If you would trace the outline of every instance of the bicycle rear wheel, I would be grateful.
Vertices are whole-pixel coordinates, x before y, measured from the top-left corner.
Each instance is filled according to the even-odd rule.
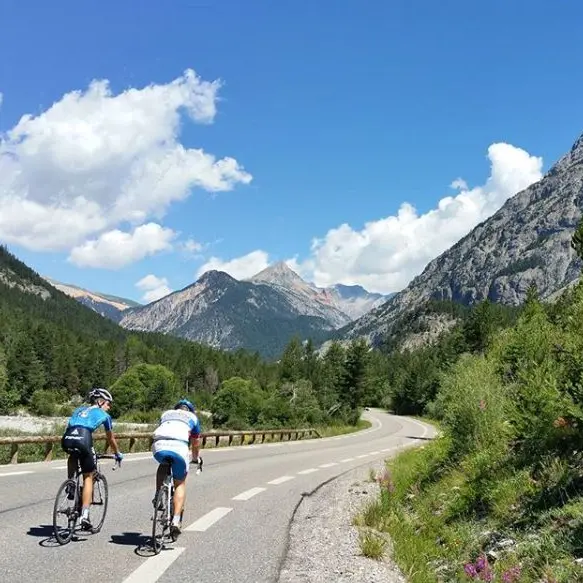
[[[79,514],[78,509],[80,504],[78,487],[76,481],[72,479],[67,479],[60,486],[55,499],[53,511],[53,527],[56,540],[62,545],[69,543],[72,539]],[[62,530],[58,524],[59,518],[65,516],[66,528]],[[69,499],[70,492],[73,492],[73,499]]]
[[[152,546],[155,554],[159,554],[163,546],[164,535],[165,531],[168,526],[168,489],[163,486],[159,490],[155,500],[152,529]]]
[[[93,486],[93,497],[91,507],[91,518],[93,526],[91,533],[98,533],[103,526],[108,507],[108,483],[104,474],[98,472],[94,475]],[[100,508],[102,512],[101,517],[98,522],[94,520],[95,513],[99,513]]]

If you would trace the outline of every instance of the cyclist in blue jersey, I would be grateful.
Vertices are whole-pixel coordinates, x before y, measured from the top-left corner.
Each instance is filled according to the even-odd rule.
[[[172,459],[171,466],[174,482],[174,513],[170,529],[171,536],[175,539],[181,534],[180,518],[186,497],[186,481],[189,465],[189,444],[191,448],[192,458],[201,468],[202,462],[199,453],[199,438],[201,431],[201,424],[195,412],[194,404],[183,398],[173,408],[162,413],[159,425],[154,432],[152,450],[154,458],[159,464],[156,477],[156,493],[153,500],[153,505],[166,474],[166,467],[161,463],[167,458]]]
[[[88,395],[89,405],[84,405],[77,408],[73,412],[61,441],[62,448],[69,454],[68,461],[68,477],[72,479],[79,464],[83,475],[82,507],[81,524],[83,529],[92,529],[89,517],[89,509],[93,494],[93,474],[96,469],[96,458],[93,443],[93,432],[103,424],[108,443],[115,453],[115,458],[119,463],[123,459],[112,430],[112,419],[108,412],[113,400],[111,393],[107,390],[102,388],[93,388]],[[69,499],[74,499],[74,491],[68,492]]]

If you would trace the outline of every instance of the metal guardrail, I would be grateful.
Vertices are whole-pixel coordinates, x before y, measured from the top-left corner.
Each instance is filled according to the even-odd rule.
[[[284,441],[284,436],[287,436],[287,441],[292,441],[292,435],[296,434],[293,440],[298,440],[308,436],[322,437],[317,430],[311,428],[293,430],[285,429],[249,431],[206,432],[201,434],[202,448],[206,447],[208,440],[214,440],[216,448],[220,445],[221,438],[227,438],[229,445],[244,445],[256,443],[257,437],[261,436],[260,444],[265,441],[266,436],[279,436],[279,441]],[[61,442],[62,436],[52,435],[54,436],[28,436],[0,437],[0,445],[11,445],[10,464],[18,464],[19,445],[45,443],[45,452],[44,461],[51,461],[53,456],[54,444]],[[126,432],[124,433],[114,433],[117,441],[129,439],[129,448],[123,451],[133,452],[137,439],[148,439],[150,449],[153,441],[153,434],[149,432]],[[93,435],[93,441],[106,441],[105,433],[97,433]],[[106,442],[104,453],[108,452],[109,446]],[[250,436],[250,440],[246,443],[246,436]],[[240,439],[235,442],[235,437]]]

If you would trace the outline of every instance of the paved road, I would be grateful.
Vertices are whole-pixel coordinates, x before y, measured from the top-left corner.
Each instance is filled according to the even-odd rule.
[[[127,455],[121,470],[111,471],[112,462],[105,459],[102,465],[110,485],[110,503],[103,531],[94,535],[82,533],[67,545],[60,547],[52,537],[52,510],[55,494],[66,473],[63,461],[0,467],[0,572],[2,581],[13,583],[36,581],[46,583],[82,580],[127,583],[169,582],[226,583],[277,582],[280,565],[285,555],[290,519],[303,494],[355,467],[392,455],[398,450],[435,435],[433,428],[411,419],[391,416],[376,410],[365,414],[373,423],[372,428],[353,434],[325,439],[203,450],[204,470],[201,475],[189,475],[187,500],[182,537],[155,557],[148,546],[156,464],[148,453]]]

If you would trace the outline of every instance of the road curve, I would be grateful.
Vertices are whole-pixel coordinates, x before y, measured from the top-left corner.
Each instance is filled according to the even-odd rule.
[[[148,547],[156,466],[149,453],[127,455],[121,470],[111,471],[111,460],[104,460],[102,466],[110,485],[110,503],[105,523],[100,533],[92,535],[81,532],[67,545],[60,547],[52,537],[52,508],[56,492],[66,473],[63,460],[0,467],[0,571],[3,581],[14,583],[37,581],[45,583],[85,580],[126,583],[180,582],[215,583],[250,583],[277,582],[280,566],[285,556],[290,520],[303,494],[355,467],[392,455],[399,450],[436,435],[431,426],[409,418],[392,416],[374,409],[364,414],[373,424],[371,428],[357,433],[322,439],[203,450],[204,470],[200,475],[190,474],[182,537],[155,557]]]

